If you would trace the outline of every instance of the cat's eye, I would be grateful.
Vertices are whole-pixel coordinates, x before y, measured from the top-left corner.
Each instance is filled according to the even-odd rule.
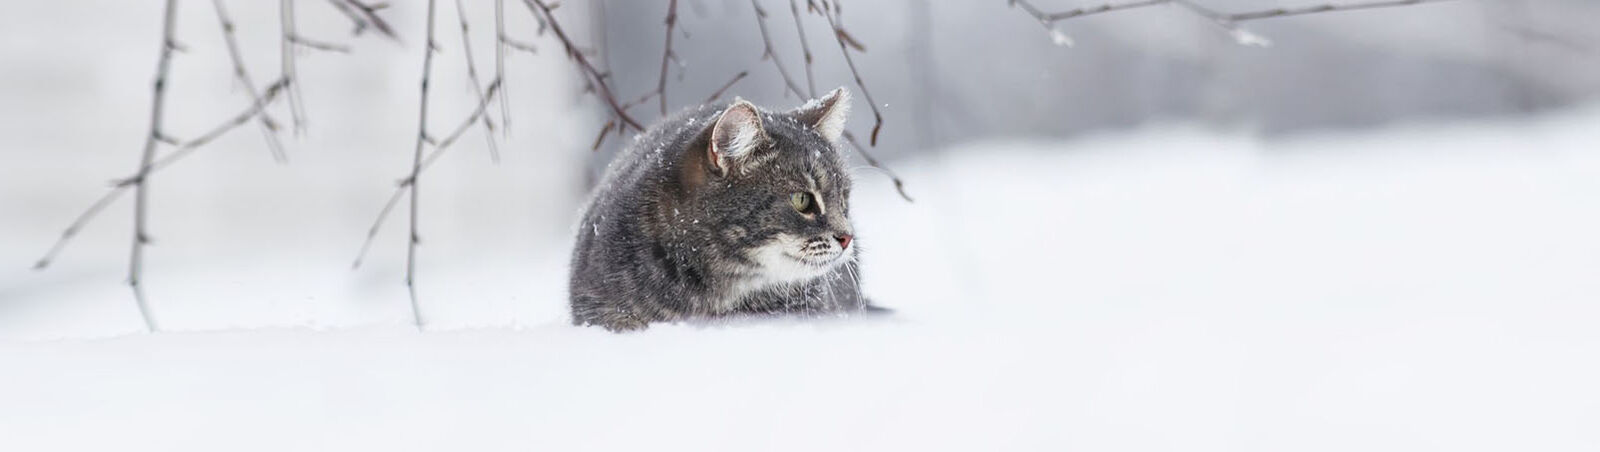
[[[801,213],[811,213],[814,209],[814,200],[811,194],[806,192],[791,193],[789,201],[792,207],[797,211]]]

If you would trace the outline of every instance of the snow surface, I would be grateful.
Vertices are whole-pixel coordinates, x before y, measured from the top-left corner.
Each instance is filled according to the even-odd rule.
[[[260,256],[215,263],[202,253],[151,270],[159,315],[178,333],[140,334],[126,294],[116,284],[118,253],[69,275],[0,273],[7,312],[0,341],[0,450],[1202,450],[1239,451],[1594,450],[1600,447],[1600,306],[1600,109],[1542,118],[1430,125],[1269,141],[1176,126],[1112,133],[1061,143],[986,143],[897,164],[917,202],[907,205],[873,170],[859,170],[856,207],[867,294],[899,312],[891,318],[703,326],[665,325],[627,336],[568,326],[563,315],[567,232],[510,249],[434,252],[423,301],[436,317],[436,332],[418,333],[403,327],[405,303],[394,266],[351,273],[346,267],[352,237],[307,237],[307,244],[257,245]],[[229,243],[199,233],[177,235],[156,252],[186,254],[182,242]]]

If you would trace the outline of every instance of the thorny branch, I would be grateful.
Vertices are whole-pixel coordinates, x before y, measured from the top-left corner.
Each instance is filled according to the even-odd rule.
[[[235,25],[227,12],[223,0],[213,0],[213,6],[222,29],[229,55],[233,65],[234,76],[250,96],[254,105],[258,108],[265,106],[262,97],[256,90],[254,82],[245,67],[243,58],[234,33]],[[286,163],[287,157],[277,135],[278,124],[264,111],[256,116],[273,157],[279,163]]]

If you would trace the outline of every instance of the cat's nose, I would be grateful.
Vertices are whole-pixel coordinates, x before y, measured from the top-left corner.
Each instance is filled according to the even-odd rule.
[[[849,234],[841,234],[834,237],[840,244],[842,249],[848,249],[850,244],[853,240],[853,236]]]

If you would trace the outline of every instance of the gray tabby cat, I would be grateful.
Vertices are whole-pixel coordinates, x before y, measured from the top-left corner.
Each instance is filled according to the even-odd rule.
[[[571,263],[570,300],[574,324],[598,325],[613,331],[640,330],[655,322],[695,321],[749,315],[786,314],[818,315],[873,310],[860,295],[849,209],[851,182],[837,144],[849,111],[850,95],[842,87],[791,112],[767,112],[743,100],[688,109],[657,123],[612,161],[584,213]]]

